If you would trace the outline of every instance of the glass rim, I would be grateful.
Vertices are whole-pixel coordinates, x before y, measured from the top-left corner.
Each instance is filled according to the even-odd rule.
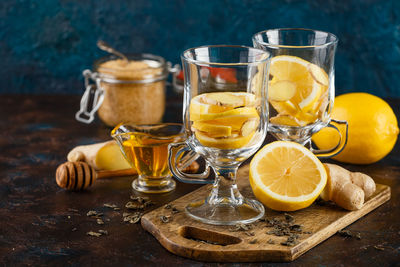
[[[166,123],[160,122],[162,123],[146,124],[125,123],[120,123],[114,127],[114,128],[111,132],[111,137],[115,138],[115,137],[119,136],[123,136],[128,134],[137,133],[142,133],[146,134],[145,132],[137,131],[133,131],[118,133],[114,132],[122,126],[127,125],[125,126],[138,127],[148,127],[150,130],[155,127],[162,126],[176,126],[180,127],[180,131],[175,133],[170,134],[163,136],[154,136],[155,138],[160,139],[169,139],[174,136],[183,136],[185,135],[185,131],[184,124],[182,123]],[[154,135],[148,134],[152,136]]]
[[[277,48],[275,49],[282,48],[304,49],[306,48],[323,48],[332,45],[337,44],[339,39],[338,38],[335,34],[328,32],[324,31],[305,28],[276,28],[274,29],[270,29],[261,31],[254,34],[253,33],[252,40],[253,42],[257,42],[259,44],[267,46],[271,48]],[[273,31],[296,31],[300,32],[301,31],[306,32],[323,33],[333,37],[334,39],[335,40],[318,45],[304,45],[300,46],[292,45],[284,45],[272,44],[268,42],[256,40],[255,36],[261,36],[265,33]]]
[[[240,45],[227,45],[221,44],[223,45],[206,45],[189,48],[182,52],[181,57],[181,59],[185,61],[190,63],[207,65],[224,66],[246,66],[257,65],[261,63],[266,62],[270,60],[271,56],[269,52],[258,48],[248,46]],[[221,47],[230,48],[238,48],[257,51],[261,54],[267,55],[267,57],[256,60],[253,62],[238,62],[234,63],[214,62],[210,62],[202,60],[198,60],[185,56],[185,54],[191,51],[195,51],[196,49],[205,48],[223,48]]]

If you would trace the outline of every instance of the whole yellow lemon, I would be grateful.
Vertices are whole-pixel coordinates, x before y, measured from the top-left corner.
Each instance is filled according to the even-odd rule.
[[[332,158],[342,162],[357,164],[368,164],[376,162],[385,157],[393,148],[396,142],[399,132],[398,123],[395,115],[389,104],[379,97],[366,93],[348,93],[336,97],[332,111],[331,118],[339,120],[346,120],[348,123],[348,139],[347,144],[341,153]],[[331,148],[337,144],[338,137],[337,133],[328,128],[325,128],[313,136],[312,141],[321,149],[327,149]]]

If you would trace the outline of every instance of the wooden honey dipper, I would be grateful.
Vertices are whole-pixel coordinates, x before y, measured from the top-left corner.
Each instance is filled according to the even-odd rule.
[[[59,166],[56,171],[56,181],[59,186],[68,190],[76,190],[76,191],[85,189],[90,186],[98,179],[116,177],[137,175],[137,171],[134,169],[129,169],[109,171],[97,171],[92,167],[86,163],[82,161],[78,161],[76,162],[66,162],[60,165]],[[183,170],[189,173],[193,173],[199,169],[199,164],[194,160],[188,167]]]
[[[110,171],[97,171],[86,163],[81,161],[76,162],[66,162],[62,164],[57,168],[56,173],[56,181],[59,186],[68,190],[82,190],[90,186],[98,179],[115,177],[124,176],[130,176],[138,174],[135,169],[129,169]]]

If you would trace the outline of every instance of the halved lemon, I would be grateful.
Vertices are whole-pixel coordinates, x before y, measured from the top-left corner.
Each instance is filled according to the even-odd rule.
[[[273,77],[272,84],[281,81],[289,81],[296,86],[296,92],[290,100],[278,104],[277,111],[280,112],[278,109],[285,109],[289,107],[288,113],[291,115],[295,115],[291,109],[293,107],[299,107],[302,112],[307,112],[313,109],[317,106],[317,102],[323,91],[326,86],[328,76],[323,69],[314,64],[295,56],[282,55],[272,58],[271,62],[270,73]]]
[[[327,181],[327,174],[323,165],[313,153],[301,145],[297,143],[286,141],[276,141],[265,146],[255,155],[250,164],[250,184],[256,198],[268,207],[274,210],[285,211],[293,211],[308,207],[319,195],[325,186]]]

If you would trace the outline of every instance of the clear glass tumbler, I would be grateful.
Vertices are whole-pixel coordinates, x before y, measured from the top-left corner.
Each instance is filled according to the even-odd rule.
[[[334,58],[338,40],[336,36],[330,33],[306,29],[273,29],[256,33],[252,38],[254,47],[267,51],[272,55],[269,77],[268,98],[270,113],[268,130],[279,140],[285,140],[294,141],[309,147],[318,157],[332,157],[343,149],[347,141],[347,122],[331,120],[330,116],[333,105],[335,93],[334,78]],[[312,135],[325,127],[331,127],[339,133],[340,139],[336,146],[328,150],[318,150],[312,148],[311,139]],[[345,136],[341,136],[339,128],[341,128]]]
[[[270,58],[268,53],[259,49],[249,47],[220,45],[221,46],[206,46],[186,50],[182,55],[184,74],[184,89],[183,118],[187,138],[185,142],[170,145],[169,164],[171,172],[179,181],[193,183],[214,183],[209,195],[193,203],[189,203],[186,207],[186,213],[193,218],[205,223],[220,225],[231,225],[239,223],[251,223],[264,215],[264,208],[262,204],[255,200],[248,199],[242,196],[236,185],[236,172],[241,163],[257,151],[265,138],[268,119],[267,94],[267,88],[266,79],[268,72]],[[182,154],[190,151],[194,151],[203,157],[208,165],[214,170],[215,179],[209,179],[207,171],[201,174],[190,175],[180,172],[176,163]]]

